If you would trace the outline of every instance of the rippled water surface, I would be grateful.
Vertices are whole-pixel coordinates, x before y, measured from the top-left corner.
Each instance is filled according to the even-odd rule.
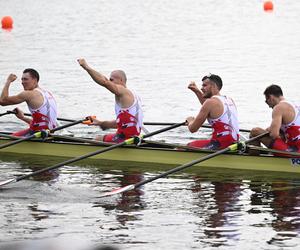
[[[40,71],[42,86],[52,91],[58,101],[60,117],[77,119],[93,114],[102,119],[112,119],[114,98],[108,91],[96,85],[78,65],[75,59],[83,57],[98,70],[107,75],[114,69],[123,69],[127,74],[129,87],[134,89],[142,96],[146,122],[181,122],[188,116],[197,114],[199,107],[197,100],[186,87],[192,79],[200,84],[202,76],[210,72],[219,74],[224,81],[223,93],[233,97],[238,107],[241,127],[248,129],[257,125],[265,127],[269,124],[271,111],[264,102],[263,91],[268,84],[276,83],[281,85],[287,98],[299,102],[300,32],[300,5],[298,1],[284,0],[274,1],[275,10],[271,13],[263,12],[263,1],[203,0],[126,0],[60,0],[22,0],[0,1],[0,17],[7,15],[14,17],[14,29],[9,32],[0,29],[0,82],[4,82],[9,73],[16,73],[20,79],[22,70],[30,66]],[[160,179],[145,186],[141,189],[111,198],[99,199],[100,193],[154,176],[159,173],[159,168],[144,168],[140,166],[129,166],[123,169],[118,165],[95,167],[83,162],[77,164],[65,166],[55,171],[10,185],[0,190],[0,249],[94,249],[102,244],[113,245],[121,249],[295,249],[300,243],[300,187],[299,176],[225,171],[210,172],[193,168],[189,171]],[[62,159],[54,159],[8,156],[2,153],[0,157],[0,179],[3,180],[60,162]],[[173,142],[186,142],[196,137],[206,137],[209,131],[203,130],[192,136],[185,127],[163,133],[153,138]],[[1,131],[13,131],[23,128],[23,124],[11,116],[1,116],[0,121]],[[94,128],[78,125],[65,132],[88,136],[104,132]],[[11,85],[11,93],[17,93],[22,89],[20,80]],[[0,107],[1,113],[14,107]],[[148,126],[150,131],[158,128]]]

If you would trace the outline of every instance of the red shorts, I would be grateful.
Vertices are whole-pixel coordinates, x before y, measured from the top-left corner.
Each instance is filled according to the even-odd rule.
[[[103,137],[103,141],[105,142],[120,143],[124,141],[125,141],[126,138],[125,137],[123,134],[119,134],[116,133],[112,134],[108,134]]]
[[[12,134],[13,136],[24,137],[32,135],[34,132],[34,131],[29,128],[24,130],[18,131]]]
[[[189,143],[188,142],[188,146],[193,147],[201,148],[206,149],[216,150],[225,148],[235,143],[237,142],[235,141],[231,135],[226,135],[224,136],[218,137],[217,139],[201,140],[196,140]]]
[[[279,137],[272,142],[271,147],[272,149],[285,151],[290,152],[299,152],[300,154],[300,148],[295,145],[289,145],[281,139]],[[289,155],[283,154],[276,154],[276,153],[273,155],[280,156],[287,156]],[[294,157],[295,159],[295,156],[291,156]]]

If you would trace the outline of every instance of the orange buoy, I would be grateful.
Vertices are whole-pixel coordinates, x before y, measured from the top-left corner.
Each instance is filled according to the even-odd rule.
[[[12,29],[13,27],[13,21],[12,17],[8,16],[4,16],[1,21],[2,25],[2,28],[5,29]]]
[[[274,6],[272,1],[268,1],[264,2],[263,9],[264,7],[264,11],[273,11]]]

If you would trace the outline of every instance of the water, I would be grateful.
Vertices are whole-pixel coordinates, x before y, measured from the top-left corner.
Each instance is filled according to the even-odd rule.
[[[241,127],[248,129],[254,126],[269,126],[271,111],[264,102],[263,90],[271,83],[281,84],[287,99],[298,101],[299,87],[300,46],[299,42],[300,4],[296,1],[274,1],[275,9],[273,13],[265,13],[262,9],[262,1],[253,0],[238,3],[232,0],[201,1],[197,0],[150,1],[90,0],[39,1],[27,0],[0,0],[0,16],[11,15],[14,19],[14,29],[10,32],[0,30],[0,81],[4,82],[9,73],[15,72],[20,80],[22,69],[29,67],[37,68],[41,76],[41,85],[52,91],[58,101],[60,117],[78,119],[92,114],[101,119],[111,119],[113,115],[113,98],[109,92],[96,85],[78,65],[75,59],[83,57],[98,70],[107,75],[114,69],[123,69],[127,74],[129,87],[134,89],[142,96],[146,122],[167,121],[181,122],[188,116],[197,114],[199,105],[195,97],[186,87],[192,79],[200,84],[202,76],[210,72],[221,75],[224,83],[222,93],[233,97],[238,107]],[[121,249],[240,249],[294,249],[299,243],[299,181],[297,177],[251,175],[243,173],[183,173],[148,184],[141,190],[110,199],[102,200],[97,198],[97,194],[158,174],[154,170],[144,171],[138,166],[123,170],[113,165],[110,170],[80,165],[63,167],[59,171],[12,185],[0,191],[1,221],[0,237],[1,247],[9,245],[26,249],[50,248],[61,249],[89,249],[104,244],[115,245]],[[2,180],[56,163],[55,160],[7,158],[1,155],[0,170]],[[207,131],[191,135],[184,127],[154,137],[169,141],[186,142],[193,138],[207,136]],[[10,116],[3,116],[0,120],[1,130],[12,131],[22,128],[23,124]],[[78,135],[89,135],[103,132],[87,126],[77,126],[68,130]],[[11,85],[11,93],[18,93],[22,88],[18,81]],[[1,113],[14,107],[1,107]]]

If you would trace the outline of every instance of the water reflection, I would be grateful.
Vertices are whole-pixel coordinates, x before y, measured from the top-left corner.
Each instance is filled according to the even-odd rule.
[[[72,246],[72,244],[68,244],[66,241],[64,244],[58,244],[54,239],[52,240],[47,240],[46,242],[40,241],[20,242],[12,242],[8,244],[1,246],[1,250],[119,250],[119,248],[115,246],[109,245],[105,245],[85,246]],[[91,244],[86,244],[89,245]]]
[[[255,209],[250,210],[249,213],[265,213],[266,215],[265,223],[257,226],[267,227],[268,226],[272,227],[276,234],[268,240],[268,244],[274,245],[282,247],[292,245],[295,239],[299,238],[299,215],[300,211],[299,202],[299,193],[300,195],[299,183],[292,180],[280,180],[278,181],[264,183],[252,184],[248,187],[253,191],[254,191],[251,197],[251,203]],[[267,215],[273,216],[269,220]]]
[[[239,203],[239,198],[242,192],[241,183],[213,181],[208,183],[201,181],[201,177],[196,177],[195,184],[192,188],[192,192],[196,194],[195,202],[198,203],[199,209],[199,216],[204,216],[205,220],[201,223],[201,227],[206,226],[202,229],[205,236],[201,236],[200,241],[204,241],[208,244],[214,247],[219,247],[228,244],[228,240],[238,240],[240,235],[236,221],[238,220],[240,210]]]
[[[119,211],[116,215],[116,220],[121,224],[119,225],[125,226],[128,221],[134,221],[139,219],[136,214],[137,211],[145,209],[146,206],[142,198],[143,194],[143,189],[135,189],[122,193],[117,200],[116,204],[112,203],[97,201],[94,206],[100,206],[106,209],[107,211],[116,209]],[[124,172],[113,181],[117,180],[120,184],[120,187],[126,186],[132,184],[142,181],[144,177],[142,172]]]
[[[251,197],[251,203],[255,209],[250,210],[249,213],[257,213],[255,214],[267,212],[263,210],[271,210],[267,211],[273,216],[270,220],[266,220],[266,224],[260,226],[265,226],[268,224],[273,228],[276,233],[268,242],[268,244],[282,247],[284,246],[288,246],[293,239],[294,238],[299,237],[300,227],[300,205],[299,198],[300,192],[299,183],[292,181],[279,181],[281,182],[265,183],[252,184],[248,187],[253,191],[254,191]]]
[[[133,190],[122,194],[110,200],[94,199],[102,188],[110,190],[117,185],[121,187],[139,182],[149,175],[156,175],[156,172],[146,173],[142,171],[130,170],[107,171],[75,167],[69,167],[59,172],[60,178],[55,173],[32,182],[28,181],[6,190],[2,190],[0,199],[4,200],[0,208],[6,216],[1,219],[5,229],[0,230],[8,238],[17,238],[23,236],[17,232],[21,231],[29,237],[62,234],[66,231],[70,231],[77,237],[88,237],[95,234],[99,243],[133,244],[141,241],[145,244],[151,244],[154,238],[151,234],[151,228],[156,231],[163,228],[165,235],[169,229],[176,235],[176,230],[172,231],[172,226],[185,228],[193,232],[191,238],[198,247],[203,246],[227,248],[246,241],[256,244],[253,239],[257,238],[267,246],[284,247],[296,244],[299,233],[299,198],[300,193],[299,182],[291,180],[246,180],[245,175],[236,179],[233,175],[229,177],[216,179],[201,175],[179,175],[149,184],[142,189]],[[35,170],[41,166],[31,164],[20,167],[17,171],[22,173]],[[145,231],[142,238],[131,236],[138,231]],[[11,230],[15,235],[8,235],[6,230]],[[255,233],[261,230],[269,233],[263,234]],[[173,221],[164,221],[164,218],[173,218]],[[176,220],[182,215],[183,220]],[[74,220],[77,224],[74,231]],[[7,171],[12,171],[13,165]],[[112,237],[113,241],[109,240],[108,236]],[[92,187],[98,189],[93,191]],[[75,196],[70,197],[71,193]]]
[[[271,185],[272,187],[271,195],[273,196],[273,200],[271,204],[271,208],[273,209],[273,214],[275,218],[272,224],[273,228],[277,231],[291,231],[300,232],[300,200],[299,202],[300,196],[300,189],[294,187],[295,183],[287,183],[289,182],[283,183],[274,183]]]
[[[15,172],[15,176],[19,176],[31,173],[49,166],[56,163],[61,160],[53,158],[37,157],[32,158],[31,156],[24,155],[23,154],[21,159],[20,159],[15,156],[10,155],[0,154],[1,162],[0,160],[1,166],[1,167],[8,163],[3,161],[12,162],[7,164],[13,164],[14,166],[14,171],[9,171],[11,172]],[[30,177],[31,181],[32,180],[44,182],[49,182],[49,184],[54,183],[58,180],[59,174],[59,169],[54,169],[52,170],[46,171],[34,176]]]
[[[30,178],[36,181],[45,182],[51,183],[55,183],[58,179],[59,175],[59,170],[54,170],[56,169],[52,170],[51,170],[43,172],[37,175],[35,175],[31,177]],[[41,166],[36,167],[30,167],[33,173],[34,172],[41,169],[45,167],[46,166],[40,167]]]
[[[199,237],[197,241],[206,243],[213,247],[227,246],[243,240],[243,227],[252,227],[257,228],[257,230],[270,227],[276,232],[275,235],[270,234],[270,238],[266,237],[266,244],[283,247],[296,244],[294,241],[299,237],[300,225],[300,191],[299,184],[293,181],[255,182],[241,180],[232,182],[224,181],[205,181],[200,177],[195,177],[195,182],[191,190],[194,194],[194,204],[198,206],[197,214],[200,219],[199,228],[196,232]]]
[[[39,204],[35,203],[36,204],[30,204],[29,203],[28,208],[32,217],[35,221],[40,221],[46,219],[48,219],[51,215],[55,214],[48,209],[43,209],[39,208]]]

